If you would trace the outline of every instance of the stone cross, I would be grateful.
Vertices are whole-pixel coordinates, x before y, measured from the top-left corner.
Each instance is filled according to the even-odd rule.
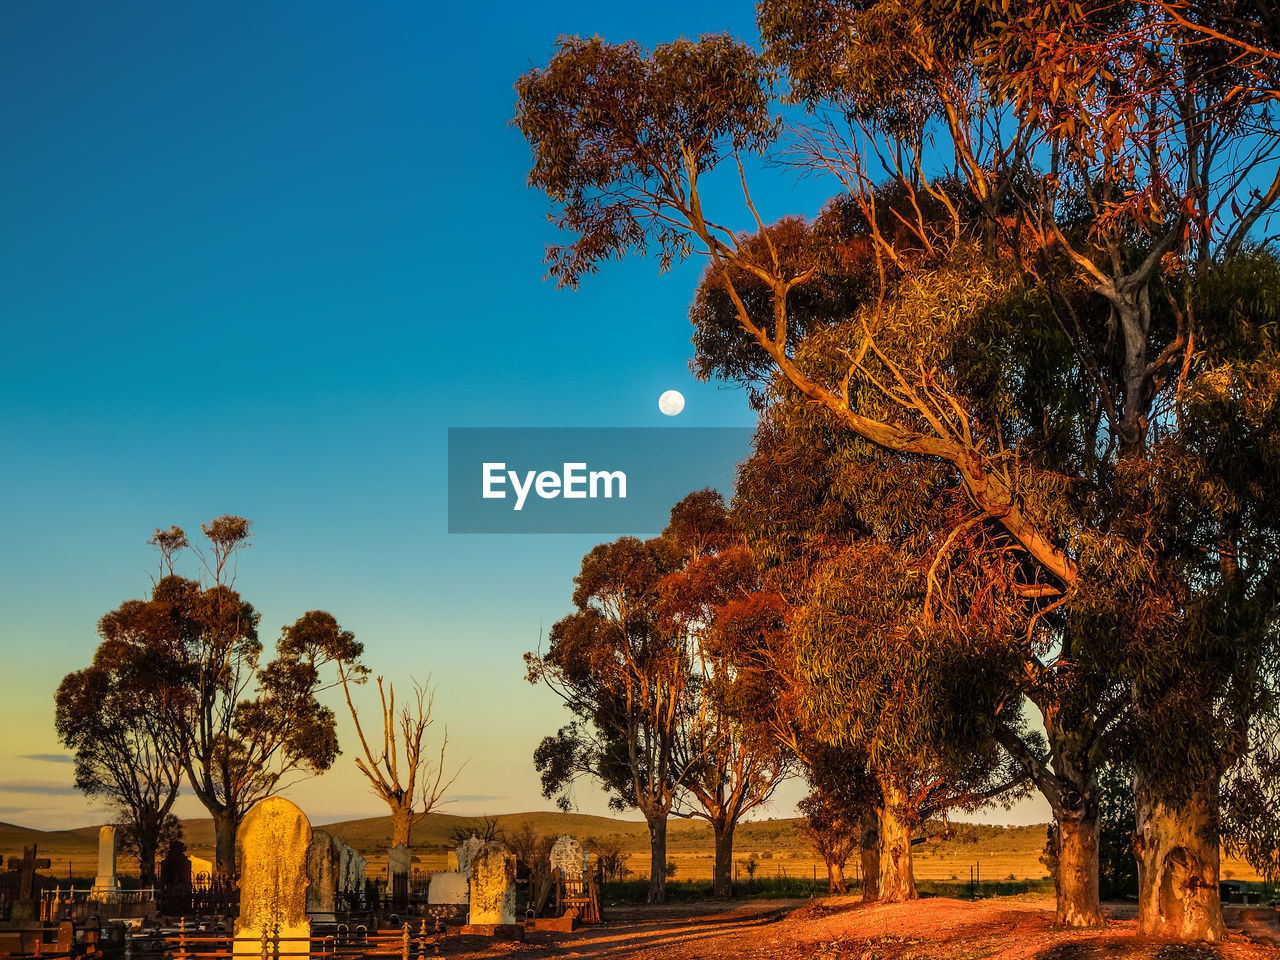
[[[240,869],[240,912],[235,924],[234,956],[261,957],[264,936],[279,943],[272,948],[272,956],[306,958],[310,953],[310,922],[306,915],[307,855],[312,837],[312,829],[305,815],[296,805],[281,797],[270,797],[255,804],[243,818],[236,835],[237,863]]]
[[[491,842],[483,845],[471,860],[469,924],[474,925],[508,925],[515,923],[515,857],[502,843]]]
[[[565,834],[557,839],[551,849],[549,858],[552,869],[559,869],[564,880],[582,880],[587,874],[587,856],[580,844],[572,835]]]
[[[118,891],[116,873],[116,827],[112,825],[103,825],[99,832],[99,849],[97,874],[91,893],[92,898],[106,901],[116,898]]]
[[[12,906],[11,919],[16,921],[30,919],[35,915],[34,904],[34,885],[35,871],[39,869],[49,869],[52,861],[48,858],[37,858],[37,844],[24,846],[24,854],[22,858],[10,857],[8,861],[8,869],[20,871],[17,899]]]

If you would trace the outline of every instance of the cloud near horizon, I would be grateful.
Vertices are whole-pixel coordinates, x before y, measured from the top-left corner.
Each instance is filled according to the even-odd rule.
[[[35,795],[48,795],[71,796],[80,795],[80,791],[72,784],[41,781],[22,780],[20,781],[0,781],[0,793],[11,793]]]
[[[74,757],[63,754],[28,754],[16,756],[18,759],[22,759],[47,762],[71,764],[75,762]]]

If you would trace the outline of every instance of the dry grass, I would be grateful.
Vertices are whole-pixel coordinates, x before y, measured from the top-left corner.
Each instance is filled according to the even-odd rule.
[[[1039,860],[1045,837],[1044,825],[1006,828],[977,826],[971,836],[922,844],[915,848],[915,873],[919,879],[968,881],[970,868],[978,865],[983,881],[1042,878],[1048,874]],[[741,824],[735,838],[735,859],[740,866],[754,855],[757,877],[825,877],[825,868],[796,828],[797,821],[788,819]],[[571,833],[582,841],[616,837],[630,853],[629,866],[634,875],[647,876],[649,860],[647,827],[641,822],[554,812],[530,812],[497,817],[499,829],[510,834],[528,825],[537,833],[556,835]],[[20,855],[24,844],[37,842],[40,856],[48,856],[54,861],[49,873],[58,876],[92,877],[96,871],[97,826],[67,831],[36,831],[0,822],[0,855]],[[668,829],[668,858],[676,864],[675,879],[710,879],[714,859],[710,829],[702,820],[672,820]],[[432,813],[413,830],[414,866],[423,871],[444,870],[455,829],[470,829],[479,819]],[[385,857],[391,834],[390,817],[378,817],[318,826],[344,839],[370,860],[370,876],[385,874]],[[184,820],[184,834],[190,853],[212,859],[214,838],[211,819]],[[1225,859],[1222,871],[1224,878],[1256,880],[1255,872],[1241,860]],[[121,871],[128,874],[131,865],[122,860]],[[850,878],[856,866],[849,864]]]

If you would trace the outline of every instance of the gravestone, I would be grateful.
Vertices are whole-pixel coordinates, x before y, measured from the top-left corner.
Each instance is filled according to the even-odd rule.
[[[470,838],[466,839],[455,850],[456,870],[466,876],[470,877],[472,858],[484,847],[485,843],[473,834]]]
[[[100,828],[97,874],[90,895],[92,899],[106,901],[115,899],[118,894],[118,888],[116,874],[116,827],[112,825],[105,825]]]
[[[279,943],[272,953],[281,957],[308,957],[310,953],[310,922],[306,914],[307,856],[313,832],[306,816],[296,805],[281,797],[270,797],[255,804],[243,818],[236,835],[237,862],[241,872],[238,885],[240,890],[239,915],[235,923],[234,956],[261,956],[264,930],[272,941],[278,933]]]
[[[428,891],[428,903],[432,905],[457,905],[469,903],[469,882],[467,876],[458,871],[442,871],[433,873],[430,879]]]
[[[315,830],[308,848],[306,861],[308,884],[306,892],[306,907],[308,915],[316,919],[332,921],[337,907],[337,895],[339,891],[341,854],[338,840],[326,831]]]
[[[408,886],[411,863],[411,853],[407,845],[400,843],[393,846],[388,853],[388,888],[395,906],[402,909],[408,905]]]
[[[212,861],[195,855],[188,855],[188,860],[190,865],[191,881],[194,885],[208,884],[214,878],[214,866]]]
[[[23,858],[10,857],[8,861],[9,871],[18,871],[17,893],[10,910],[10,921],[28,921],[38,918],[39,914],[37,899],[41,885],[35,871],[39,869],[48,869],[51,865],[50,859],[37,857],[37,844],[25,845]]]
[[[359,907],[364,897],[367,864],[366,859],[354,849],[344,843],[340,851],[339,874],[339,892],[348,908],[355,909]]]
[[[186,914],[192,907],[192,863],[185,853],[185,844],[179,840],[174,840],[170,844],[167,852],[160,865],[159,871],[161,890],[158,899],[162,913],[171,914]]]
[[[470,903],[469,922],[472,926],[485,925],[509,925],[515,923],[515,857],[503,844],[496,842],[484,843],[470,860]]]
[[[71,955],[75,947],[75,923],[69,919],[58,922],[57,932],[56,953]]]
[[[587,855],[578,841],[573,836],[566,834],[558,838],[552,847],[549,859],[552,870],[559,869],[561,877],[565,880],[582,880],[587,874]]]

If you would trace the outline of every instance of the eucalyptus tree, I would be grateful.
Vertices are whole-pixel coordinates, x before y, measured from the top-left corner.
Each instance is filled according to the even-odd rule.
[[[691,668],[689,720],[679,746],[688,758],[689,773],[683,785],[691,799],[686,815],[705,819],[712,827],[714,847],[713,890],[718,897],[731,894],[734,832],[743,816],[767,802],[781,783],[795,774],[795,755],[761,723],[756,701],[761,692],[736,635],[738,603],[761,588],[759,573],[749,550],[734,526],[720,493],[708,488],[688,495],[672,508],[670,523],[662,535],[674,552],[677,567],[660,582],[659,615],[687,646]]]
[[[844,871],[849,858],[860,848],[860,824],[855,814],[829,794],[814,790],[797,803],[797,808],[803,817],[798,827],[822,858],[828,874],[828,892],[832,894],[848,894],[848,885]]]
[[[547,651],[525,653],[528,682],[544,684],[562,699],[573,721],[542,741],[533,754],[545,797],[557,796],[562,810],[571,808],[570,788],[581,777],[593,778],[610,794],[613,809],[639,809],[648,824],[651,857],[648,902],[662,902],[665,896],[667,821],[695,760],[681,746],[688,725],[692,671],[688,648],[679,633],[664,625],[658,611],[661,579],[675,567],[672,549],[663,539],[624,538],[598,545],[585,555],[573,591],[574,610],[551,627]]]
[[[142,886],[152,886],[156,879],[156,859],[173,818],[171,811],[183,779],[183,759],[180,740],[173,736],[168,720],[187,694],[165,670],[165,663],[151,655],[163,624],[151,618],[150,605],[134,600],[101,618],[97,629],[102,640],[89,667],[65,675],[55,695],[55,725],[60,742],[73,752],[76,787],[87,795],[105,800],[114,810],[118,824],[128,833],[130,848],[137,854]]]
[[[569,38],[548,65],[520,78],[517,123],[535,150],[530,183],[547,193],[570,240],[547,255],[552,276],[570,285],[605,260],[655,248],[663,265],[699,251],[736,324],[717,324],[708,339],[730,359],[782,381],[842,431],[889,454],[891,464],[932,462],[964,506],[934,538],[926,567],[967,537],[974,557],[1006,556],[999,603],[1027,626],[1019,680],[1046,728],[1047,750],[1030,749],[1025,738],[998,733],[1050,802],[1059,828],[1059,922],[1078,926],[1103,922],[1097,891],[1097,772],[1110,737],[1133,720],[1176,742],[1140,665],[1145,642],[1164,626],[1164,655],[1197,643],[1187,624],[1208,591],[1177,563],[1148,517],[1160,513],[1159,496],[1146,486],[1165,434],[1182,427],[1208,323],[1222,314],[1196,312],[1197,289],[1217,260],[1238,256],[1279,192],[1251,181],[1274,147],[1267,101],[1229,57],[1191,44],[1147,5],[1025,4],[972,16],[942,3],[770,0],[758,8],[767,59],[723,36],[671,43],[654,50]],[[771,68],[784,72],[788,97],[814,112],[815,122],[793,137],[804,165],[830,174],[849,196],[871,284],[836,325],[810,321],[803,308],[833,269],[830,243],[789,219],[767,227],[750,197],[742,156],[769,151],[782,129],[771,112]],[[1217,841],[1210,818],[1222,762],[1139,777],[1140,807],[1181,805],[1185,797],[1159,795],[1173,782],[1198,777],[1193,815],[1147,817],[1153,858],[1141,879],[1149,892],[1186,867],[1177,852]],[[1190,905],[1165,913],[1143,898],[1143,929],[1211,939],[1222,935],[1214,861],[1196,858]],[[1262,632],[1180,690],[1198,703],[1231,700],[1249,713],[1260,689],[1246,682],[1267,632]],[[742,183],[745,233],[708,208],[702,184],[723,161]],[[1202,525],[1194,548],[1212,557],[1227,528]],[[714,349],[700,371],[720,371]]]
[[[785,653],[779,666],[791,693],[785,698],[813,776],[822,781],[832,748],[857,758],[865,781],[864,804],[876,817],[878,897],[892,901],[916,897],[911,850],[926,819],[1026,794],[1027,776],[1000,742],[1006,737],[1037,745],[1021,715],[1018,648],[1009,637],[1023,625],[998,588],[1010,562],[981,542],[990,533],[974,522],[942,552],[936,548],[939,531],[949,531],[952,511],[965,509],[954,493],[954,481],[932,463],[890,464],[880,450],[838,432],[805,404],[780,398],[763,415],[752,456],[741,466],[735,508],[747,538],[758,553],[770,583],[787,601]]]
[[[281,631],[272,661],[263,662],[263,645],[258,636],[259,612],[234,589],[236,554],[251,537],[249,520],[223,515],[201,526],[210,546],[209,554],[200,556],[209,584],[173,574],[175,556],[190,545],[180,527],[157,533],[151,540],[162,555],[161,575],[147,600],[126,602],[112,617],[137,622],[124,641],[143,652],[173,687],[164,718],[178,742],[182,764],[193,792],[213,817],[215,833],[215,869],[221,876],[235,875],[235,831],[250,805],[287,787],[291,777],[324,772],[339,754],[334,713],[316,696],[329,685],[321,671],[338,663],[349,673],[358,671],[362,645],[327,612],[312,610]]]

